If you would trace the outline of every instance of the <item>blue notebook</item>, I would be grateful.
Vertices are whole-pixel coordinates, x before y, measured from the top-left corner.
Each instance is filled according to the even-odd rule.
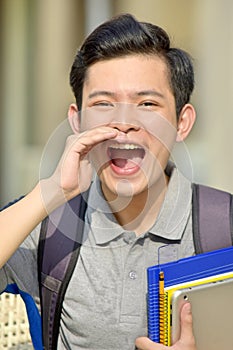
[[[196,280],[199,279],[213,276],[233,271],[233,247],[231,247],[205,253],[171,262],[150,267],[147,269],[148,287],[148,335],[151,340],[156,342],[160,342],[159,323],[159,275],[161,271],[164,273],[164,287],[169,287],[178,284]]]

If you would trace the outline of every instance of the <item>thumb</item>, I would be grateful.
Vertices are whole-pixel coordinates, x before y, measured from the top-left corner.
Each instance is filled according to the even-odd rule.
[[[148,338],[146,337],[139,337],[138,339],[137,337],[135,344],[138,350],[165,350],[166,348],[165,346],[161,344],[155,343]]]
[[[195,339],[193,333],[193,324],[191,308],[191,304],[189,303],[185,303],[181,310],[181,333],[179,342],[180,342],[190,347],[190,345],[192,349],[195,349]]]

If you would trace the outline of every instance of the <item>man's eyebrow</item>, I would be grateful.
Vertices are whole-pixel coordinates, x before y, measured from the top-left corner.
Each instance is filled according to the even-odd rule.
[[[139,96],[147,96],[149,95],[158,97],[163,98],[164,98],[164,95],[156,90],[144,90],[142,91],[136,92],[136,95]]]
[[[132,97],[145,96],[153,96],[162,98],[166,97],[163,94],[156,90],[151,89],[149,90],[135,91],[128,94],[131,95]],[[118,95],[116,92],[109,91],[105,90],[97,90],[99,91],[95,91],[89,94],[88,97],[89,99],[100,96],[115,97]]]
[[[97,96],[108,96],[112,97],[115,96],[115,93],[113,92],[102,90],[98,91],[95,91],[89,94],[88,98],[90,99]]]

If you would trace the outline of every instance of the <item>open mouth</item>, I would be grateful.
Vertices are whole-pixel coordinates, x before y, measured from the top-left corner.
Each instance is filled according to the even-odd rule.
[[[128,143],[124,144],[120,143],[116,143],[108,147],[108,155],[110,159],[110,163],[114,171],[123,174],[123,173],[128,174],[136,171],[139,169],[143,159],[145,156],[145,150],[140,146],[136,144]]]

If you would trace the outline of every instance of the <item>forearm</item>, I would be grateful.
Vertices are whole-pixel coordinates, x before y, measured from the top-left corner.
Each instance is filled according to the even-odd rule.
[[[64,202],[64,198],[57,195],[57,191],[53,191],[51,182],[47,180],[41,180],[32,191],[23,198],[11,206],[0,212],[0,266],[1,268],[23,241],[42,220],[54,209]]]
[[[93,129],[86,133],[75,135],[68,137],[64,152],[56,169],[51,177],[40,181],[36,187],[26,196],[22,199],[6,209],[0,212],[0,266],[1,268],[23,241],[42,220],[55,209],[87,189],[90,185],[92,176],[92,168],[86,156],[91,149],[99,143],[115,137],[118,131],[108,127],[100,127],[102,128]]]

